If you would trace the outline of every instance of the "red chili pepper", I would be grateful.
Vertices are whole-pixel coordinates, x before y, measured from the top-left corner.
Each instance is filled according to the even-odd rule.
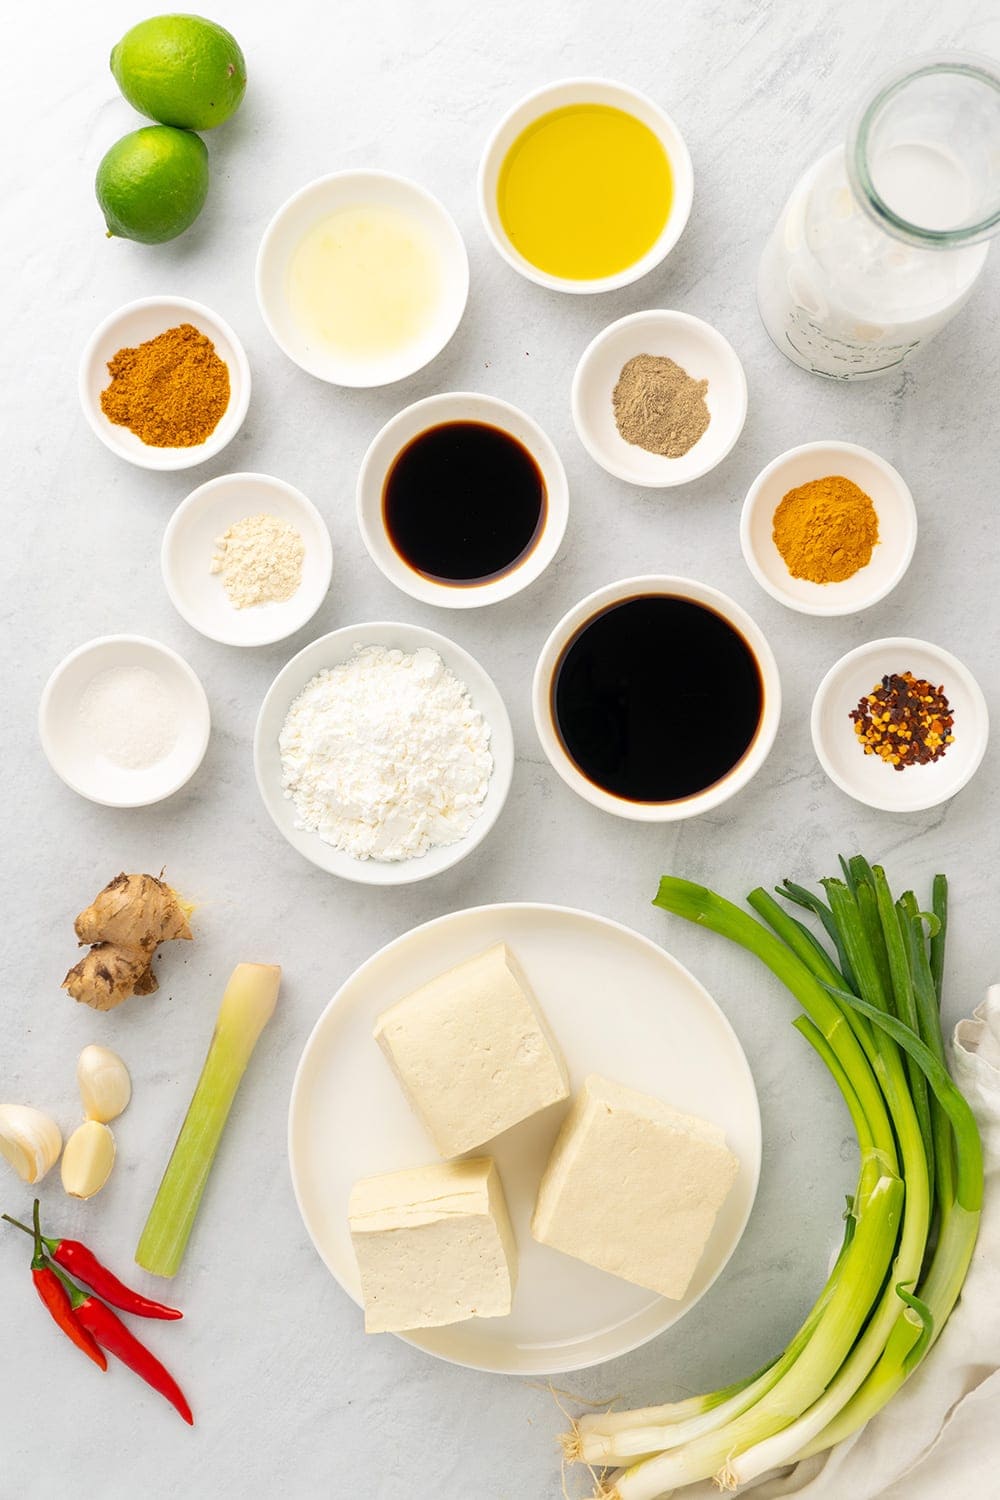
[[[74,1318],[71,1298],[57,1274],[48,1264],[43,1249],[38,1220],[38,1199],[34,1209],[34,1228],[35,1250],[31,1263],[34,1284],[39,1297],[55,1322],[71,1341],[79,1348],[104,1372],[107,1368],[107,1359],[99,1347],[93,1335]]]
[[[78,1241],[67,1239],[54,1239],[41,1237],[50,1258],[111,1305],[137,1316],[155,1319],[170,1320],[180,1319],[183,1315],[180,1311],[147,1298],[128,1287],[100,1262],[89,1248]],[[30,1234],[31,1230],[25,1225],[4,1213],[3,1219]]]
[[[86,1296],[73,1304],[73,1314],[83,1329],[93,1336],[100,1345],[115,1356],[170,1402],[189,1425],[194,1425],[194,1419],[189,1405],[178,1384],[162,1364],[130,1331],[112,1310],[94,1297]],[[65,1279],[61,1272],[54,1272],[61,1279]]]

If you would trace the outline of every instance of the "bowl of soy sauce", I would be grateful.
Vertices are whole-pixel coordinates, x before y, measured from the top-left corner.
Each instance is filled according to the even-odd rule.
[[[533,684],[533,709],[537,733],[549,761],[568,786],[592,804],[621,817],[648,822],[677,821],[717,807],[747,784],[760,768],[774,743],[780,717],[780,679],[773,653],[760,628],[733,599],[705,584],[680,577],[653,575],[621,580],[590,595],[568,612],[551,633],[539,657]]]
[[[542,429],[521,409],[487,395],[459,392],[433,396],[403,409],[380,430],[363,460],[357,486],[357,521],[370,556],[386,577],[413,598],[448,608],[475,608],[510,597],[536,580],[557,553],[568,520],[569,500],[565,472],[557,450]]]

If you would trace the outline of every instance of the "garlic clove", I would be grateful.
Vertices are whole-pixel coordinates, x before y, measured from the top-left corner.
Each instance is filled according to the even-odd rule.
[[[62,1148],[62,1136],[58,1125],[48,1116],[32,1107],[8,1104],[0,1106],[0,1153],[25,1183],[34,1184],[41,1180],[58,1159]]]
[[[108,1179],[114,1163],[116,1152],[114,1137],[106,1124],[95,1120],[88,1120],[78,1127],[68,1139],[63,1154],[61,1171],[63,1187],[68,1195],[81,1199],[89,1199],[101,1190]]]
[[[77,1079],[86,1120],[107,1123],[122,1114],[130,1101],[132,1090],[130,1076],[126,1065],[116,1053],[103,1046],[93,1044],[84,1048],[77,1062]]]

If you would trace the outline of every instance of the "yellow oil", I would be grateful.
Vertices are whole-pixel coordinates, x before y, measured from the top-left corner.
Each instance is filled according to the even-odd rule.
[[[374,360],[419,340],[431,325],[442,292],[439,260],[429,234],[417,220],[394,208],[378,205],[360,205],[344,208],[319,221],[304,237],[290,260],[288,279],[289,304],[293,315],[306,335],[346,358]]]
[[[596,279],[620,273],[638,261],[652,247],[666,224],[674,192],[669,158],[655,133],[632,114],[612,106],[582,103],[553,110],[532,123],[514,141],[503,162],[498,180],[498,210],[502,224],[513,245],[532,265],[553,276],[570,279]]]

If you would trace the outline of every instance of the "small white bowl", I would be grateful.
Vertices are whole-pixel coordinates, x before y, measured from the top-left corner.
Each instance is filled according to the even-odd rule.
[[[42,693],[39,710],[39,729],[43,750],[53,770],[72,790],[92,801],[108,807],[140,807],[161,801],[180,789],[193,775],[203,760],[210,733],[210,710],[204,690],[192,668],[173,650],[153,640],[135,635],[113,635],[92,640],[70,653],[52,673]],[[175,744],[163,759],[143,769],[126,768],[108,759],[90,742],[79,719],[80,703],[88,686],[98,674],[115,669],[145,668],[156,674],[172,696],[176,707],[179,730]]]
[[[138,466],[152,470],[173,471],[193,467],[215,456],[226,447],[243,424],[249,404],[251,389],[250,367],[242,345],[231,327],[206,306],[182,297],[158,296],[132,301],[107,317],[92,334],[84,350],[79,368],[78,385],[82,408],[92,430],[112,452]],[[101,409],[101,393],[110,383],[107,364],[123,347],[133,347],[187,321],[213,342],[216,352],[229,368],[230,401],[216,427],[203,443],[191,447],[163,448],[147,445],[128,428],[110,422]]]
[[[912,494],[899,472],[873,451],[849,442],[820,441],[800,445],[778,456],[762,470],[748,492],[741,515],[740,540],[745,562],[758,583],[778,602],[805,614],[833,616],[855,613],[880,601],[901,581],[912,559],[917,539],[917,516]],[[844,581],[819,584],[792,577],[773,539],[773,516],[785,493],[810,481],[830,476],[841,476],[854,482],[871,497],[878,519],[879,539],[869,564]]]
[[[470,392],[439,394],[411,404],[391,419],[378,433],[364,456],[357,484],[357,512],[359,528],[370,556],[387,579],[407,594],[420,601],[452,609],[477,608],[513,596],[538,578],[555,556],[563,539],[569,512],[569,493],[565,471],[557,450],[545,432],[522,410],[494,397]],[[438,425],[458,421],[482,422],[508,432],[530,452],[543,477],[546,493],[546,516],[539,536],[520,562],[500,576],[478,584],[446,584],[417,573],[399,554],[387,535],[383,511],[383,494],[386,478],[398,454],[419,434]]]
[[[834,665],[820,683],[812,706],[811,731],[816,755],[830,779],[852,798],[870,807],[889,812],[924,811],[949,800],[969,781],[983,760],[989,737],[989,715],[983,692],[967,668],[948,651],[925,641],[902,636],[874,641],[849,652]],[[954,716],[954,740],[942,758],[928,765],[915,765],[899,771],[863,751],[849,715],[884,675],[908,671],[943,688]]]
[[[717,807],[743,788],[761,768],[773,745],[780,720],[781,692],[777,663],[764,634],[748,614],[729,596],[696,580],[666,575],[646,575],[613,582],[583,599],[560,620],[542,648],[533,678],[532,705],[536,730],[543,749],[552,766],[571,789],[595,807],[632,821],[660,823],[688,819]],[[708,607],[732,625],[751,649],[760,671],[763,694],[761,717],[753,740],[741,759],[726,775],[703,791],[672,802],[642,803],[624,799],[592,783],[571,760],[555,725],[552,703],[554,678],[564,652],[581,627],[609,607],[637,596],[658,594],[683,598]],[[664,663],[664,683],[669,683],[669,662]]]
[[[304,370],[322,380],[344,387],[368,388],[390,384],[407,377],[424,367],[444,349],[460,323],[468,296],[469,274],[467,252],[456,223],[442,204],[423,187],[393,173],[366,169],[339,172],[314,180],[290,197],[274,215],[260,243],[255,270],[256,295],[261,315],[271,335],[285,354]],[[289,265],[301,241],[317,223],[339,210],[373,203],[405,213],[421,224],[435,245],[441,272],[441,298],[432,323],[418,339],[376,359],[351,360],[311,338],[294,317],[287,291]]]
[[[633,283],[660,264],[677,242],[689,218],[693,195],[693,170],[686,144],[673,120],[647,96],[630,87],[605,79],[581,76],[552,83],[529,94],[512,107],[492,133],[483,152],[478,173],[478,197],[481,218],[489,238],[503,259],[524,277],[544,287],[574,294],[588,294],[616,289]],[[556,109],[579,104],[600,104],[618,108],[643,122],[659,139],[669,160],[673,182],[672,200],[666,222],[656,241],[641,258],[618,273],[600,278],[582,280],[555,276],[535,266],[521,254],[511,242],[502,224],[497,199],[499,176],[508,151],[520,134],[540,117]]]
[[[514,759],[512,730],[504,701],[491,678],[473,657],[447,638],[420,626],[397,622],[362,622],[327,634],[308,645],[287,663],[269,688],[258,716],[254,739],[254,761],[257,783],[265,806],[274,823],[293,848],[321,869],[357,883],[386,886],[413,883],[436,875],[458,863],[486,837],[502,811],[511,783]],[[424,647],[436,651],[444,663],[467,688],[472,702],[490,727],[494,768],[482,810],[466,837],[450,845],[435,847],[419,858],[395,862],[357,859],[323,841],[317,833],[295,827],[295,804],[284,794],[278,737],[293,701],[318,672],[346,661],[358,646],[380,645],[410,653]]]
[[[577,432],[589,455],[609,473],[632,484],[652,488],[667,488],[687,483],[707,473],[727,456],[743,431],[747,408],[747,383],[741,362],[729,342],[707,322],[684,312],[652,308],[626,316],[606,327],[586,348],[576,368],[572,386],[572,413]],[[712,420],[701,438],[682,456],[668,459],[626,441],[619,433],[613,411],[613,392],[625,363],[641,353],[674,359],[693,379],[709,381],[705,399]]]
[[[229,645],[252,647],[280,641],[300,629],[312,618],[328,592],[332,569],[332,547],[329,532],[318,509],[295,487],[265,474],[239,473],[220,476],[198,487],[181,502],[168,523],[161,548],[161,568],[167,592],[176,609],[191,626],[210,639]],[[262,513],[278,516],[294,526],[306,544],[300,587],[285,601],[238,609],[230,603],[220,575],[209,572],[217,540],[230,526],[248,516]]]

